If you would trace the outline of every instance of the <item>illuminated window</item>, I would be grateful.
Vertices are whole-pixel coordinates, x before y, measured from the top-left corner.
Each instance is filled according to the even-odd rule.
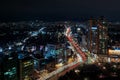
[[[10,69],[6,72],[3,74],[7,77],[5,78],[11,78],[15,76],[16,74],[16,67],[14,67]]]

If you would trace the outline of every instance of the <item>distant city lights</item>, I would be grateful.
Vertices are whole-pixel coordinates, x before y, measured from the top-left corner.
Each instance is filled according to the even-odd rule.
[[[3,50],[0,46],[0,52],[3,52]]]

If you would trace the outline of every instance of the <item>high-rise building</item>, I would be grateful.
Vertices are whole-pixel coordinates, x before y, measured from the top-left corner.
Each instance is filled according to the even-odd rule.
[[[4,56],[1,63],[0,68],[1,69],[0,72],[1,76],[1,80],[18,80],[18,76],[16,75],[18,74],[17,71],[18,73],[17,68],[17,56],[15,57],[16,56],[12,56],[11,52],[9,55],[4,55]]]
[[[19,60],[18,64],[19,63],[18,67],[19,65],[18,69],[19,67],[19,80],[30,80],[31,78],[31,76],[33,71],[34,65],[34,60],[30,57],[24,57],[23,59],[19,59]]]
[[[98,40],[99,42],[98,37],[98,29],[97,20],[96,19],[93,19],[89,20],[90,25],[89,23],[89,25],[87,39],[88,37],[87,42],[87,46],[90,52],[94,53],[98,53]]]
[[[109,34],[108,32],[109,39],[108,43],[109,47],[108,54],[112,56],[115,56],[120,54],[120,37],[119,39],[120,34],[120,30],[119,26],[120,28],[120,23],[118,22],[114,22],[116,23],[109,23],[109,29],[108,27]]]
[[[89,51],[93,53],[102,54],[107,54],[108,50],[107,51],[108,37],[108,33],[107,35],[108,31],[108,27],[107,23],[104,19],[100,19],[96,20],[97,19],[93,19],[89,20],[90,25],[89,23],[90,28],[89,26],[88,39],[87,41],[88,45],[87,43]]]
[[[99,49],[98,53],[101,54],[107,54],[108,52],[108,45],[107,47],[108,43],[108,25],[107,21],[103,18],[104,19],[99,19],[98,22],[98,29],[99,39],[98,38],[99,42],[98,46],[99,44],[99,48],[98,51]]]

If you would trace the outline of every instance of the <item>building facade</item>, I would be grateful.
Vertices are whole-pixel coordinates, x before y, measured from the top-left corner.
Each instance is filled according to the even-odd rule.
[[[18,70],[19,74],[18,77],[19,75],[19,80],[31,80],[31,76],[34,68],[34,60],[30,57],[26,57],[22,59],[19,59],[19,65],[18,63],[19,68],[18,66],[19,70],[18,68],[19,72]]]
[[[1,78],[0,76],[1,79],[0,80],[18,80],[18,74],[17,76],[18,72],[17,59],[17,57],[8,55],[4,55],[4,56],[1,62],[0,69],[1,67],[0,74]]]
[[[96,20],[97,19],[92,19],[90,20],[89,21],[89,28],[88,33],[87,46],[89,50],[91,53],[102,54],[107,54],[108,50],[107,51],[108,47],[107,49],[108,41],[108,33],[107,35],[108,31],[108,27],[107,23],[104,19],[100,19]]]

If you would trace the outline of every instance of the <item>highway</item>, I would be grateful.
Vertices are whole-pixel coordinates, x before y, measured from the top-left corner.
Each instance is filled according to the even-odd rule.
[[[75,54],[82,58],[82,62],[78,59],[80,58],[76,58],[79,60],[75,60],[75,61],[70,63],[66,65],[64,65],[54,71],[50,72],[52,73],[47,73],[44,75],[40,75],[40,78],[37,80],[50,80],[51,77],[56,77],[56,79],[54,80],[57,80],[60,76],[64,75],[71,70],[81,65],[82,67],[83,63],[85,63],[87,61],[87,57],[88,55],[84,52],[82,51],[80,47],[77,43],[78,42],[75,42],[73,37],[71,35],[71,31],[69,26],[66,30],[65,34],[67,39],[68,39],[69,44],[70,44],[73,49]]]

